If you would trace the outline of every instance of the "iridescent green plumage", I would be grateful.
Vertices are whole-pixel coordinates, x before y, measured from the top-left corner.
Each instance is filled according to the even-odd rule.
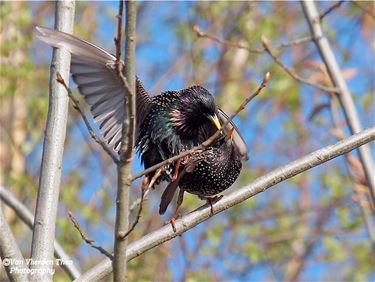
[[[205,89],[199,86],[194,86],[187,89],[166,92],[152,98],[149,112],[141,125],[137,141],[137,148],[139,153],[146,168],[194,147],[203,142],[217,130],[216,126],[212,122],[209,117],[216,116],[218,111],[212,95]],[[171,180],[164,174],[163,179]],[[149,176],[153,176],[152,172]]]

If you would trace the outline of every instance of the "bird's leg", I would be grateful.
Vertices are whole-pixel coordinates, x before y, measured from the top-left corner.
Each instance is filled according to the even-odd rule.
[[[210,206],[211,212],[211,217],[214,213],[214,209],[213,205],[223,197],[223,195],[219,195],[221,196],[215,196],[201,197],[199,198],[206,200],[207,202]]]
[[[148,190],[149,189],[152,187],[153,187],[154,184],[159,177],[160,177],[162,172],[165,171],[166,167],[159,167],[161,168],[157,169],[148,186]]]
[[[170,224],[172,225],[172,228],[174,232],[176,232],[175,221],[178,217],[178,210],[179,208],[182,204],[183,200],[184,190],[182,190],[180,189],[178,196],[177,202],[175,210],[171,219],[167,221],[165,221],[165,225]]]

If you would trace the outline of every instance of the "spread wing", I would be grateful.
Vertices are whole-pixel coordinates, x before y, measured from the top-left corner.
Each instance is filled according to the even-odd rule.
[[[51,46],[58,48],[65,47],[72,55],[71,71],[73,79],[78,86],[79,91],[83,95],[85,100],[90,106],[94,121],[99,124],[100,129],[106,142],[111,149],[118,153],[121,142],[121,131],[126,109],[124,103],[126,100],[126,93],[119,78],[116,73],[115,64],[116,58],[104,50],[88,42],[82,40],[72,35],[62,32],[42,27],[36,27],[38,38]],[[151,102],[150,97],[137,77],[136,86],[137,122],[137,129],[148,112]]]
[[[233,143],[241,159],[246,160],[248,159],[248,149],[245,141],[240,133],[240,132],[232,120],[226,127],[224,130],[225,134],[226,133],[232,129],[233,128],[234,128],[233,139]],[[219,109],[218,114],[221,124],[225,123],[229,118],[228,116],[223,110]]]

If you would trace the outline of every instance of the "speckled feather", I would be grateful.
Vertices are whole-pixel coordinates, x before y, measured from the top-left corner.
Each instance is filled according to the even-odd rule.
[[[201,152],[197,152],[192,155],[179,173],[178,177],[167,186],[163,192],[159,209],[159,214],[164,214],[174,195],[178,187],[183,191],[205,198],[214,196],[229,188],[234,183],[238,177],[242,168],[241,153],[234,144],[232,138],[228,139],[224,134],[211,146]]]
[[[210,147],[201,153],[193,156],[190,159],[187,168],[192,165],[192,171],[185,174],[181,179],[179,183],[180,189],[193,194],[203,197],[213,196],[227,189],[235,182],[239,175],[242,167],[242,163],[235,151],[231,141],[222,136],[222,138],[217,141],[213,147]]]

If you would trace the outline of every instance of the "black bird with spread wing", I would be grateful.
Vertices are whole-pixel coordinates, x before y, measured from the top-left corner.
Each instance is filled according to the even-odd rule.
[[[200,144],[213,134],[228,118],[226,114],[218,108],[212,95],[204,88],[200,86],[193,86],[189,88],[177,91],[168,91],[156,96],[150,97],[137,76],[136,81],[136,124],[137,128],[136,143],[137,149],[140,154],[145,168],[149,167],[195,146]],[[115,65],[116,58],[104,50],[74,36],[66,33],[42,27],[36,27],[39,39],[56,48],[62,47],[68,50],[72,56],[71,70],[73,79],[77,84],[80,92],[90,107],[94,120],[98,125],[106,142],[111,150],[118,153],[121,143],[121,128],[125,114],[126,93],[116,72]],[[223,131],[227,133],[234,130],[229,147],[227,142],[217,141],[218,150],[231,152],[235,149],[236,159],[245,159],[247,155],[247,146],[232,121]],[[187,188],[198,174],[192,173],[190,177],[183,178],[180,184],[189,192],[193,191]],[[164,172],[160,180],[174,181],[169,173]],[[153,178],[154,171],[146,176]],[[199,164],[196,172],[201,171]],[[233,154],[229,154],[227,158],[232,158]],[[210,149],[208,152],[216,149]]]

